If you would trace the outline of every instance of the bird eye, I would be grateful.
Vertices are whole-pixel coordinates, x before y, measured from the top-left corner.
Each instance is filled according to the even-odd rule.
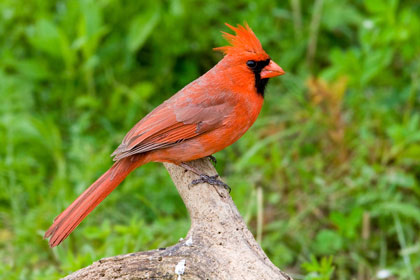
[[[255,68],[257,64],[256,61],[252,60],[248,60],[246,64],[247,64],[247,66],[251,68]]]

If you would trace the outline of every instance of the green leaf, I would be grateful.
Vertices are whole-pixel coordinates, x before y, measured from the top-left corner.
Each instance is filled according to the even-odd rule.
[[[50,75],[51,74],[48,69],[44,61],[43,61],[36,59],[27,59],[29,60],[17,61],[16,60],[15,65],[18,71],[25,76],[30,79],[36,80],[40,80],[47,79]]]
[[[134,52],[140,49],[144,44],[146,40],[154,29],[159,21],[160,17],[160,7],[157,5],[150,5],[150,7],[143,12],[132,20],[130,26],[127,41],[127,45],[130,52]]]
[[[341,235],[345,237],[350,239],[354,239],[357,235],[357,229],[360,224],[362,219],[363,211],[361,208],[353,208],[350,213],[351,214],[345,215],[339,212],[332,212],[330,216],[330,219],[333,224],[337,227]]]
[[[383,212],[389,214],[397,213],[404,217],[412,219],[418,223],[419,225],[420,223],[420,208],[415,206],[416,205],[406,203],[398,202],[384,202],[386,203],[379,204],[375,209],[375,214],[379,215]]]
[[[319,254],[325,254],[323,255],[333,254],[342,249],[343,245],[343,241],[341,237],[337,232],[330,230],[324,230],[326,229],[319,231],[315,238],[315,240],[313,244],[313,251]]]
[[[46,19],[42,19],[37,21],[33,28],[28,29],[29,40],[34,47],[51,55],[57,57],[61,56],[61,51],[60,32],[59,28],[52,22]]]
[[[323,257],[320,262],[317,260],[315,256],[311,255],[311,260],[312,261],[303,263],[302,266],[309,274],[303,279],[308,280],[327,280],[331,279],[333,272],[334,272],[333,259],[332,257]]]

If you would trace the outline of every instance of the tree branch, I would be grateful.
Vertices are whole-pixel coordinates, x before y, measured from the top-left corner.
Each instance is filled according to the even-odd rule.
[[[217,189],[223,198],[215,191],[214,186],[203,184],[191,186],[190,182],[194,179],[198,179],[196,175],[172,164],[164,164],[177,188],[188,210],[191,220],[191,227],[185,239],[170,247],[161,249],[118,256],[102,259],[87,267],[73,273],[63,279],[187,279],[268,279],[291,280],[291,278],[273,265],[256,241],[246,226],[231,198],[227,191],[221,188]],[[189,163],[189,164],[204,173],[209,175],[218,174],[208,159],[200,159]]]

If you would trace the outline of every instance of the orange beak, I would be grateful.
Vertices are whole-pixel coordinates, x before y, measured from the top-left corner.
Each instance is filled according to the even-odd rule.
[[[279,66],[274,62],[271,59],[270,62],[266,67],[264,67],[260,74],[262,79],[266,78],[270,78],[278,76],[285,74],[285,71]]]

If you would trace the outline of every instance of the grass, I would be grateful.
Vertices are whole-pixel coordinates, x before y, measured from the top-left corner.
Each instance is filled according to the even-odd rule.
[[[235,24],[247,21],[273,59],[286,70],[287,74],[270,82],[263,111],[254,126],[239,142],[215,155],[218,159],[218,169],[233,189],[232,196],[240,211],[272,261],[297,279],[416,279],[420,273],[420,51],[420,5],[415,1],[337,1],[327,0],[308,3],[301,1],[214,1],[207,3],[189,0],[144,2],[123,2],[114,0],[42,1],[2,0],[0,4],[0,215],[0,274],[7,279],[55,279],[103,257],[168,246],[186,235],[189,223],[185,208],[163,167],[158,164],[149,164],[137,170],[109,197],[103,202],[59,248],[49,249],[42,237],[54,217],[73,201],[88,185],[111,165],[109,155],[136,121],[178,90],[212,67],[222,56],[210,49],[224,44],[219,31],[227,31],[224,22]]]

